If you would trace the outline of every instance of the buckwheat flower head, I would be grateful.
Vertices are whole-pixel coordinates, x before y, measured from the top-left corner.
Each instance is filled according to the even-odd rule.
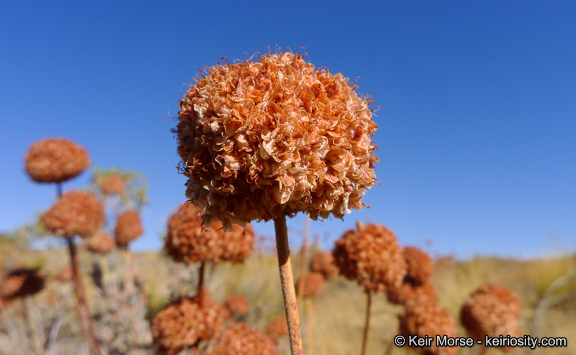
[[[362,196],[375,182],[374,163],[378,161],[373,153],[376,149],[371,138],[377,128],[369,108],[370,100],[361,98],[355,91],[356,86],[340,74],[332,74],[325,68],[317,69],[300,55],[284,51],[284,53],[262,55],[257,62],[246,61],[235,64],[216,65],[203,72],[180,101],[179,122],[176,129],[181,172],[188,177],[186,196],[202,209],[204,225],[210,225],[219,219],[228,230],[233,222],[241,225],[252,220],[270,220],[306,211],[313,220],[334,216],[342,219],[345,212],[363,207]]]
[[[109,175],[102,178],[99,184],[100,188],[104,194],[108,195],[111,194],[118,194],[122,193],[125,189],[125,181],[120,177],[116,175]]]
[[[115,242],[113,238],[107,232],[101,231],[86,240],[86,247],[90,252],[100,254],[107,254],[113,250],[115,246]]]
[[[136,239],[142,235],[144,231],[143,230],[139,212],[135,210],[131,210],[125,212],[119,216],[114,230],[116,242],[116,245],[121,248],[125,248],[132,241]]]
[[[44,288],[45,280],[39,269],[26,269],[23,268],[14,270],[6,275],[0,287],[0,298],[8,301],[19,298],[31,296],[39,292]]]
[[[72,179],[87,169],[90,165],[90,159],[86,149],[78,145],[74,142],[68,139],[62,138],[53,138],[51,139],[45,139],[32,144],[25,157],[25,170],[33,181],[41,183],[60,183]]]
[[[437,291],[433,284],[429,282],[420,285],[416,285],[404,282],[401,286],[393,288],[388,288],[386,291],[388,301],[393,304],[404,305],[410,305],[422,302],[426,302],[437,303]]]
[[[71,190],[67,192],[47,211],[43,213],[41,217],[42,221],[49,231],[57,235],[65,237],[73,237],[77,235],[87,238],[95,234],[105,221],[105,211],[103,206],[99,199],[92,193]]]
[[[311,297],[315,296],[319,294],[323,291],[324,287],[324,278],[322,274],[315,272],[309,272],[311,273],[304,274],[301,278],[297,280],[295,287],[296,287],[296,294],[300,288],[303,287],[303,297]]]
[[[312,257],[310,261],[310,270],[314,272],[318,272],[322,274],[325,280],[329,280],[333,279],[339,275],[339,268],[335,265],[334,260],[332,253],[326,252],[316,252]]]
[[[288,325],[284,316],[278,316],[270,321],[267,325],[266,329],[266,333],[270,335],[273,339],[277,340],[284,336],[288,335]]]
[[[207,349],[206,355],[280,355],[275,340],[267,334],[252,328],[246,324],[237,322],[232,324],[226,328],[221,338]]]
[[[247,314],[249,309],[249,304],[245,297],[238,295],[230,295],[225,302],[225,305],[231,314],[238,316],[242,316]]]
[[[405,277],[405,282],[408,282],[414,285],[422,285],[430,280],[434,271],[434,262],[427,253],[416,247],[407,246],[407,247],[402,248],[403,255],[407,263],[407,273]]]
[[[340,269],[340,273],[349,279],[356,280],[368,291],[380,292],[388,288],[399,287],[406,273],[406,263],[401,250],[397,243],[395,235],[383,225],[370,224],[365,226],[359,221],[355,230],[349,230],[336,242],[333,252],[335,263]]]

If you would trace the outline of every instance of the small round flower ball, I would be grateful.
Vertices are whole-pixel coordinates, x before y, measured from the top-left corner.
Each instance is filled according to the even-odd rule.
[[[232,315],[239,316],[243,316],[247,314],[249,309],[249,304],[246,298],[240,295],[230,295],[225,302],[225,305]]]
[[[53,138],[42,140],[32,144],[25,157],[25,170],[32,180],[39,183],[61,183],[76,177],[90,166],[90,159],[86,149],[80,146],[71,140],[63,138]]]
[[[324,278],[322,274],[316,272],[312,272],[305,274],[297,280],[295,287],[297,295],[303,286],[303,297],[311,297],[319,295],[323,291],[324,287]]]
[[[114,248],[116,244],[114,240],[108,232],[101,231],[86,240],[86,247],[90,252],[98,254],[102,254],[102,255],[110,253]]]
[[[521,307],[519,298],[516,294],[504,287],[493,284],[485,284],[471,294],[464,304],[461,309],[460,316],[462,324],[466,329],[470,335],[476,339],[482,340],[487,335],[492,337],[496,337],[501,335],[520,336],[519,322]],[[499,348],[505,352],[513,350],[513,348]]]
[[[121,248],[126,248],[128,244],[142,235],[144,231],[143,230],[139,212],[135,210],[131,210],[123,213],[119,216],[114,230],[115,235],[116,245]]]
[[[255,240],[253,229],[249,223],[244,228],[234,224],[231,232],[224,231],[221,224],[216,222],[209,228],[204,227],[200,216],[202,210],[191,204],[182,204],[176,212],[170,217],[164,247],[168,254],[173,260],[191,265],[200,262],[217,262],[226,261],[234,263],[241,263],[253,251]]]
[[[437,291],[433,284],[428,282],[420,285],[416,285],[409,283],[403,283],[400,287],[387,289],[386,293],[388,301],[393,304],[404,305],[410,305],[422,302],[426,302],[437,303]]]
[[[311,271],[321,273],[326,281],[336,278],[339,274],[339,268],[335,265],[334,260],[332,253],[326,252],[317,252],[311,258],[309,266]]]
[[[405,282],[408,282],[414,285],[421,285],[429,281],[432,277],[434,270],[434,263],[430,256],[419,248],[408,246],[401,249],[407,264],[407,273],[405,277]]]
[[[436,335],[452,337],[457,337],[457,325],[455,320],[448,311],[439,307],[435,303],[425,302],[405,307],[403,312],[399,316],[399,332],[406,337],[413,336],[423,337],[428,336],[436,340]],[[458,353],[458,347],[437,347],[434,340],[430,347],[420,348],[424,354],[445,355],[452,355]]]
[[[267,334],[253,328],[244,323],[237,322],[232,324],[226,328],[221,338],[209,347],[206,352],[207,355],[280,355],[275,340]]]
[[[45,282],[45,278],[42,274],[39,269],[32,269],[20,268],[12,271],[5,276],[0,288],[0,298],[9,301],[19,298],[31,296],[39,292],[44,288]]]
[[[267,325],[266,330],[267,334],[269,334],[275,341],[283,337],[283,336],[287,336],[289,332],[286,318],[283,316],[278,316],[270,321]]]
[[[41,219],[48,230],[57,235],[70,238],[78,235],[86,238],[92,236],[101,228],[105,221],[105,212],[104,207],[100,201],[93,193],[72,190],[62,195],[61,199],[54,204],[51,208],[42,214]]]
[[[357,87],[341,74],[332,74],[325,68],[317,69],[300,55],[285,52],[260,56],[257,62],[247,61],[210,67],[189,89],[179,104],[178,123],[176,129],[181,172],[188,177],[186,196],[204,211],[202,218],[206,226],[219,219],[227,230],[233,223],[242,225],[252,220],[269,220],[305,212],[313,219],[335,217],[342,218],[346,211],[363,208],[362,195],[375,184],[374,163],[379,161],[373,153],[376,149],[372,137],[377,128],[369,108],[371,101],[356,94]]]
[[[356,229],[346,231],[342,237],[335,242],[335,248],[333,252],[335,263],[339,268],[342,275],[349,279],[358,281],[367,291],[380,292],[386,289],[400,286],[407,271],[407,266],[401,250],[397,243],[394,233],[383,225],[370,224],[365,226],[359,221]]]
[[[107,175],[101,179],[99,184],[100,188],[105,195],[117,194],[121,194],[125,189],[125,181],[120,177],[116,175]]]
[[[184,298],[176,301],[170,304],[157,314],[152,321],[152,333],[154,341],[160,351],[167,353],[169,355],[175,355],[185,348],[196,346],[201,340],[210,340],[218,337],[223,333],[225,316],[227,312],[223,305],[213,301],[206,295],[202,298],[202,302],[200,305],[198,298]]]

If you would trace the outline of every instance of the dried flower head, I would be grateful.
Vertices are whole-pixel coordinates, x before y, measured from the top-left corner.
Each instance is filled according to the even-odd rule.
[[[72,280],[73,274],[72,268],[69,264],[68,266],[63,267],[54,278],[56,281],[63,282],[68,282]]]
[[[322,292],[324,288],[324,278],[322,274],[315,272],[309,272],[311,273],[304,274],[301,278],[297,280],[295,287],[296,287],[296,293],[298,293],[300,288],[303,287],[303,297],[311,297],[316,296]]]
[[[401,249],[407,264],[407,273],[404,281],[414,285],[421,285],[431,280],[434,270],[434,263],[430,256],[419,248],[408,246]]]
[[[202,303],[198,303],[198,298],[184,298],[174,302],[167,306],[155,316],[152,322],[152,331],[154,342],[158,347],[160,351],[166,352],[169,355],[173,355],[186,348],[193,347],[203,340],[208,340],[216,338],[221,334],[224,328],[224,321],[226,313],[224,306],[216,302],[212,301],[206,292],[202,298]]]
[[[278,316],[270,321],[267,325],[266,330],[267,334],[269,334],[273,339],[277,340],[284,336],[287,336],[289,332],[286,318],[283,316]]]
[[[0,289],[0,298],[8,301],[19,298],[31,296],[41,291],[44,287],[45,283],[45,279],[39,269],[30,269],[20,268],[22,269],[17,269],[7,274],[2,283]]]
[[[457,331],[456,322],[447,310],[439,308],[435,303],[425,302],[407,306],[399,316],[400,326],[399,333],[407,337],[415,335],[421,337],[429,336],[435,339],[436,335],[452,337],[457,337]],[[434,340],[431,347],[422,348],[427,354],[442,355],[448,355],[457,354],[459,348],[455,347],[437,347]]]
[[[212,66],[192,85],[180,102],[179,121],[176,130],[182,171],[188,178],[186,196],[202,209],[204,225],[210,225],[219,219],[227,230],[234,223],[242,225],[251,220],[270,220],[306,211],[314,220],[332,215],[341,219],[351,208],[360,209],[363,205],[362,196],[375,182],[374,163],[378,161],[374,154],[375,148],[371,137],[377,128],[369,108],[370,100],[361,98],[355,91],[356,86],[340,74],[333,75],[326,68],[316,69],[312,64],[306,63],[300,54],[284,53],[262,55],[257,62],[245,61],[237,64]]]
[[[33,181],[41,183],[60,183],[72,179],[87,169],[90,165],[90,159],[86,149],[78,145],[74,142],[68,139],[62,138],[53,138],[51,139],[45,139],[32,144],[25,157],[25,170]]]
[[[247,314],[249,309],[249,304],[246,298],[240,295],[231,295],[226,299],[225,305],[230,312],[232,314],[236,316],[242,316]]]
[[[135,210],[131,210],[125,212],[119,216],[114,230],[116,241],[116,245],[121,248],[126,248],[128,244],[139,237],[143,234],[143,230],[142,226],[139,212]]]
[[[470,335],[477,339],[483,339],[487,335],[493,337],[504,335],[519,336],[520,332],[518,321],[520,316],[521,307],[520,300],[516,294],[504,287],[493,284],[485,284],[475,291],[466,301],[462,307],[460,315],[462,324],[466,329]],[[511,351],[513,348],[500,348],[504,351]]]
[[[403,283],[400,287],[387,289],[386,292],[388,301],[393,304],[404,305],[410,305],[422,302],[426,302],[437,303],[437,291],[433,284],[428,282],[420,285],[416,285],[409,283]]]
[[[79,235],[85,238],[94,235],[105,222],[105,211],[103,206],[99,199],[92,193],[73,190],[65,193],[48,211],[43,213],[41,217],[42,221],[49,231],[57,235],[65,237],[73,237]]]
[[[346,231],[340,240],[336,241],[333,253],[336,265],[340,268],[340,273],[349,279],[356,279],[366,290],[379,292],[388,288],[399,287],[406,273],[406,264],[401,249],[398,245],[394,233],[382,225],[369,224],[365,226],[359,221],[356,229]]]
[[[100,254],[107,254],[113,250],[115,246],[115,242],[108,232],[101,231],[86,240],[86,247],[90,252]]]
[[[267,334],[252,328],[246,324],[237,322],[232,324],[226,328],[221,338],[210,347],[206,352],[207,355],[280,355],[275,340]]]
[[[116,175],[109,175],[103,178],[102,178],[99,184],[100,188],[105,195],[114,194],[119,194],[125,191],[125,181],[120,177]]]
[[[330,280],[336,278],[339,274],[339,268],[335,265],[334,260],[332,253],[326,252],[316,252],[312,257],[310,263],[310,270],[314,272],[318,272],[322,274],[325,280]]]
[[[235,263],[241,263],[253,251],[255,240],[253,229],[249,223],[244,228],[235,224],[230,232],[224,231],[220,223],[216,222],[209,228],[205,228],[200,217],[201,211],[195,206],[190,204],[186,205],[182,204],[171,217],[168,223],[168,230],[165,239],[165,249],[173,260],[190,264],[209,261],[216,262],[225,261]]]

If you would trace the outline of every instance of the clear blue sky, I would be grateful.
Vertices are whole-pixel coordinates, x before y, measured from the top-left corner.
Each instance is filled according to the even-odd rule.
[[[382,185],[369,191],[365,200],[372,208],[354,212],[342,221],[336,219],[313,224],[312,233],[331,234],[322,240],[328,245],[358,220],[382,223],[395,231],[401,244],[420,246],[437,253],[465,256],[482,254],[522,257],[546,254],[553,247],[574,251],[576,245],[576,3],[572,1],[471,1],[295,2],[127,1],[114,2],[54,1],[0,1],[0,230],[9,230],[28,221],[55,201],[54,187],[35,184],[24,173],[23,158],[30,144],[42,138],[60,136],[71,138],[88,149],[95,167],[120,167],[147,175],[151,203],[143,212],[146,235],[133,244],[136,250],[160,249],[166,220],[184,198],[184,177],[177,174],[176,142],[169,130],[175,126],[168,113],[177,115],[179,98],[202,65],[214,65],[223,56],[237,60],[276,45],[296,51],[304,45],[308,61],[353,79],[359,76],[360,93],[372,94],[380,108],[375,119],[380,126],[375,139],[379,145],[377,175]],[[91,176],[88,171],[64,188],[84,187]],[[258,224],[257,231],[272,234],[271,224]],[[295,233],[302,229],[304,218],[292,222]],[[302,237],[293,233],[291,240],[297,245]],[[426,240],[433,240],[433,249],[426,248]]]

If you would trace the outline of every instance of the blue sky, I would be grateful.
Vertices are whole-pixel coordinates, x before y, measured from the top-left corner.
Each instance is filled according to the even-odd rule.
[[[24,173],[23,158],[31,142],[60,135],[74,140],[89,150],[94,166],[105,168],[119,167],[143,173],[148,179],[150,204],[143,213],[146,234],[132,246],[137,250],[159,249],[167,218],[184,199],[184,177],[176,173],[176,143],[170,130],[176,122],[167,118],[178,113],[178,100],[202,65],[215,65],[222,56],[237,60],[276,45],[296,51],[304,45],[308,61],[353,79],[359,77],[359,92],[373,95],[381,109],[377,112],[378,176],[381,185],[369,191],[364,201],[372,208],[354,212],[342,221],[336,219],[312,223],[312,230],[328,246],[357,220],[382,223],[395,231],[401,244],[419,246],[438,254],[453,253],[461,257],[480,254],[520,257],[543,255],[557,249],[573,252],[576,248],[576,20],[576,3],[568,1],[542,2],[447,1],[319,2],[206,2],[180,1],[64,2],[0,1],[0,230],[7,231],[32,219],[35,213],[46,209],[55,201],[55,188],[33,183]],[[291,243],[298,244],[305,219],[297,217],[292,224]],[[91,177],[89,171],[63,187],[67,189],[84,187]],[[257,224],[257,231],[272,235],[271,224]]]

